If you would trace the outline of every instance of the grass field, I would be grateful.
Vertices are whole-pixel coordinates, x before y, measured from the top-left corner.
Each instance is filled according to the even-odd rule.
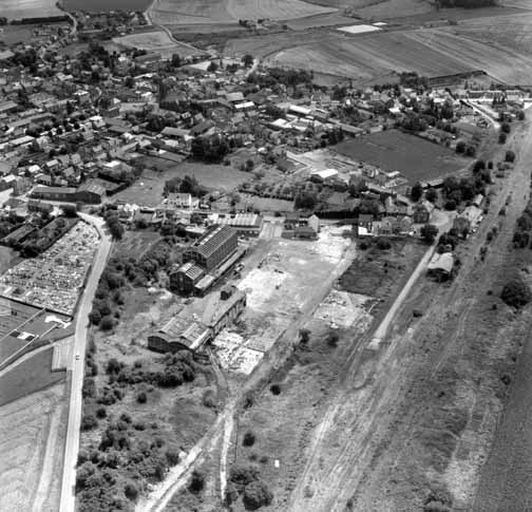
[[[64,444],[68,411],[66,406],[67,398],[64,383],[60,383],[0,407],[0,511],[54,511],[59,510]]]
[[[212,0],[183,0],[179,2],[175,0],[156,0],[150,13],[154,22],[166,25],[177,25],[202,24],[206,23],[221,24],[235,23],[240,19],[256,20],[260,19],[287,20],[305,17],[334,11],[335,9],[307,3],[301,0]]]
[[[125,190],[118,193],[115,197],[122,201],[147,206],[155,206],[161,203],[163,198],[164,182],[172,178],[177,177],[183,178],[187,175],[194,176],[200,184],[210,190],[231,191],[240,184],[250,179],[252,175],[230,168],[232,167],[214,164],[210,165],[192,162],[184,162],[177,165],[165,160],[153,158],[147,158],[148,165],[157,167],[158,171],[146,170],[138,181]]]
[[[9,19],[18,19],[35,17],[56,16],[60,16],[64,14],[56,6],[56,0],[2,0],[0,12],[2,17],[6,17]]]
[[[452,150],[412,135],[395,130],[390,130],[360,138],[346,140],[334,147],[336,151],[357,160],[361,160],[380,167],[386,170],[398,170],[413,184],[420,180],[427,180],[451,174],[466,166],[470,160],[458,157]]]
[[[8,403],[55,384],[65,379],[65,371],[60,371],[52,372],[51,369],[53,352],[53,348],[51,347],[38,353],[29,359],[21,363],[10,371],[0,377],[0,407]]]
[[[191,46],[184,44],[179,44],[172,40],[167,33],[162,30],[135,33],[124,36],[115,38],[112,40],[118,44],[131,48],[143,49],[149,52],[159,53],[164,58],[168,58],[174,53],[190,55],[200,53],[196,49]]]

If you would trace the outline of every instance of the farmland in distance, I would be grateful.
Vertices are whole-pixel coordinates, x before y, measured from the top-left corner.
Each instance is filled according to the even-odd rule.
[[[105,12],[106,11],[120,10],[133,11],[143,11],[149,7],[153,0],[91,0],[88,2],[85,0],[62,0],[65,9],[71,11]]]
[[[261,19],[286,20],[321,14],[336,11],[333,8],[310,4],[300,0],[185,0],[178,2],[174,0],[156,0],[150,10],[150,15],[154,22],[165,25],[211,24],[235,24],[241,19]]]
[[[0,12],[0,16],[10,19],[16,19],[51,16],[60,16],[64,14],[56,6],[56,0],[2,0]]]
[[[399,171],[413,184],[419,181],[428,180],[452,174],[469,164],[469,160],[457,156],[452,150],[424,139],[395,130],[389,130],[356,139],[347,140],[333,147],[337,152],[348,156],[356,160],[363,161],[391,171]]]

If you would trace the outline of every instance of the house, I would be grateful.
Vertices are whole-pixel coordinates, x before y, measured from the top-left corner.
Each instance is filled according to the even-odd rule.
[[[237,231],[240,236],[257,236],[259,235],[263,225],[263,218],[261,215],[252,213],[239,213],[231,215],[223,214],[212,214],[209,218],[214,224],[230,226]]]
[[[284,229],[281,237],[305,240],[315,240],[318,236],[320,225],[319,218],[315,215],[307,216],[303,214],[295,212],[296,213],[290,213],[286,215],[284,223]]]
[[[77,190],[76,197],[77,195],[77,201],[88,204],[99,204],[103,201],[106,196],[106,189],[101,185],[95,182],[87,181],[80,186]]]
[[[413,215],[413,219],[414,223],[425,224],[429,222],[431,216],[434,209],[434,205],[428,201],[423,201],[422,203],[415,207]]]
[[[359,214],[358,218],[357,227],[357,232],[358,236],[361,236],[371,234],[373,231],[373,224],[375,221],[374,216],[370,214]]]
[[[71,187],[56,187],[40,186],[36,186],[31,193],[32,198],[56,201],[76,202],[77,198],[77,192],[75,188]]]

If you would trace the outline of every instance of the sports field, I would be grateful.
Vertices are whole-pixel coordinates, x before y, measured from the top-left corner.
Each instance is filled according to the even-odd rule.
[[[458,157],[452,150],[413,135],[406,134],[396,130],[390,130],[364,137],[346,140],[333,147],[337,152],[348,156],[355,160],[362,161],[378,166],[386,170],[399,171],[413,184],[418,181],[433,179],[454,173],[470,163],[468,159]]]
[[[307,3],[301,0],[170,0],[155,0],[150,12],[151,17],[156,24],[171,25],[203,24],[207,23],[222,24],[236,23],[240,20],[255,20],[260,19],[287,20],[331,12],[337,9]]]

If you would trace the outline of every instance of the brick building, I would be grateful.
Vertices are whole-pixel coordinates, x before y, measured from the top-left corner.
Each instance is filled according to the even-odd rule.
[[[194,242],[190,248],[185,252],[183,258],[185,262],[192,261],[209,272],[217,267],[235,252],[238,246],[238,232],[229,226],[212,226],[201,238]]]

